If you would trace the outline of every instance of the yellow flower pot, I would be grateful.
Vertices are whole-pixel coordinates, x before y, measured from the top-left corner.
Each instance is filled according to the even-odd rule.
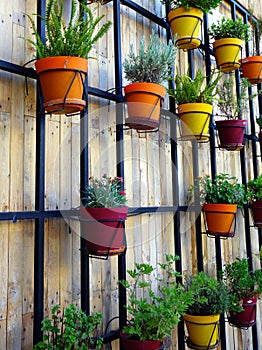
[[[200,46],[201,42],[199,38],[199,34],[201,26],[203,19],[203,12],[199,9],[191,7],[192,8],[188,11],[183,7],[169,11],[168,16],[168,21],[172,30],[172,34],[173,38],[177,37],[175,43],[180,49],[189,50],[194,49]]]
[[[196,348],[206,348],[206,349],[214,347],[218,345],[219,339],[219,325],[220,315],[197,316],[186,314],[183,317],[187,328],[188,334],[188,344],[192,346],[196,346]]]
[[[236,70],[240,67],[240,65],[239,61],[243,42],[241,39],[233,38],[225,38],[217,40],[213,43],[213,47],[217,65],[217,68],[222,70],[222,72],[228,72]]]
[[[209,132],[210,116],[212,113],[212,105],[204,103],[187,103],[178,106],[177,111],[180,119],[181,133],[181,139],[185,141],[189,140],[193,140],[206,141],[209,139]]]

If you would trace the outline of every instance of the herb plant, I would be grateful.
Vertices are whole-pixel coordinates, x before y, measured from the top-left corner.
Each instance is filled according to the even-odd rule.
[[[105,174],[100,178],[89,177],[89,184],[84,190],[81,198],[83,206],[87,208],[104,208],[117,207],[124,206],[127,200],[126,199],[125,192],[121,188],[121,184],[124,180],[120,177],[116,177],[112,178]]]
[[[205,82],[207,78],[203,73],[202,69],[200,68],[196,71],[195,79],[192,79],[188,74],[182,75],[176,74],[175,78],[171,79],[174,81],[175,87],[168,90],[169,96],[173,98],[178,106],[185,103],[206,103],[211,104],[215,96],[215,90],[218,83],[222,75],[218,72],[213,71],[211,75],[208,83]]]
[[[36,58],[39,59],[54,56],[73,56],[87,58],[88,55],[92,48],[94,43],[106,33],[111,25],[111,21],[101,24],[101,22],[105,15],[95,17],[90,8],[82,2],[78,2],[77,0],[72,0],[71,11],[71,15],[68,24],[63,19],[63,0],[48,0],[45,17],[40,17],[46,25],[46,40],[42,40],[37,31],[36,25],[33,18],[29,14],[28,17],[32,26],[34,34],[36,38],[36,42],[30,39],[25,39],[36,48]],[[98,24],[101,27],[98,29]],[[78,3],[80,7],[78,8]]]
[[[224,38],[237,38],[246,41],[248,41],[250,36],[249,30],[249,26],[248,25],[243,23],[240,17],[236,22],[232,19],[226,19],[224,16],[220,21],[211,24],[210,29],[209,27],[208,32],[209,36],[215,40],[216,40]]]
[[[176,57],[177,49],[173,44],[171,39],[168,44],[161,41],[156,33],[153,32],[150,36],[150,40],[146,48],[145,37],[141,38],[138,54],[135,54],[133,45],[130,46],[130,52],[128,57],[124,59],[123,65],[125,76],[131,83],[142,82],[149,82],[159,84],[170,78],[171,68],[174,63]]]
[[[128,297],[128,304],[126,307],[131,318],[127,325],[123,330],[126,334],[133,335],[136,339],[143,340],[156,340],[163,341],[165,337],[170,336],[175,326],[180,321],[180,316],[184,314],[189,304],[192,304],[192,297],[190,292],[185,292],[182,285],[174,281],[180,274],[174,270],[173,266],[174,262],[179,257],[171,255],[166,255],[166,263],[159,264],[162,272],[162,276],[157,278],[159,284],[157,292],[153,291],[152,281],[153,277],[152,274],[155,269],[151,265],[144,263],[135,263],[135,269],[127,271],[132,280],[131,282],[123,280],[119,282],[127,289]],[[137,292],[143,289],[144,297],[137,297]]]
[[[201,10],[205,13],[211,13],[213,8],[214,10],[222,0],[162,0],[161,2],[167,5],[172,9],[181,8],[179,7],[184,7],[187,9],[185,10],[190,10],[191,7],[195,8],[199,8]]]
[[[230,176],[229,174],[220,174],[216,174],[213,182],[209,175],[206,175],[202,177],[195,179],[195,183],[189,189],[192,195],[193,193],[196,200],[197,199],[202,203],[237,204],[241,208],[248,203],[249,198],[249,194],[246,188],[243,184],[240,184],[235,176]]]
[[[230,300],[227,288],[221,279],[217,280],[213,277],[208,275],[202,271],[197,274],[187,276],[184,284],[185,292],[188,293],[192,293],[194,302],[188,307],[187,314],[199,316],[213,315],[222,314],[228,310]]]
[[[247,187],[250,193],[250,201],[251,203],[257,201],[262,201],[262,174],[261,174],[255,179],[248,180]]]
[[[96,349],[100,349],[103,344],[102,338],[96,336],[97,328],[100,326],[103,314],[97,313],[87,316],[83,311],[72,304],[62,311],[59,305],[54,306],[52,310],[52,317],[44,319],[42,322],[43,326],[41,329],[44,333],[43,340],[36,344],[33,349],[43,349],[58,350],[62,349],[69,350],[86,350],[93,349],[95,344]]]

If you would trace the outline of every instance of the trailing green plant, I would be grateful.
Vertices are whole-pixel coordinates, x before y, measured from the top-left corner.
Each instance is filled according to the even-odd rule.
[[[206,103],[211,104],[215,96],[215,90],[218,83],[223,73],[213,70],[209,79],[209,83],[206,82],[207,78],[203,73],[202,69],[200,67],[196,72],[194,80],[188,74],[182,75],[176,74],[175,78],[171,78],[174,82],[174,88],[170,88],[168,91],[170,97],[174,99],[177,105],[180,105],[186,103]]]
[[[261,130],[262,128],[262,115],[260,115],[260,116],[256,118],[256,122]]]
[[[42,40],[40,36],[37,32],[36,24],[32,16],[27,15],[31,23],[33,31],[33,35],[36,37],[36,41],[29,39],[25,39],[36,48],[36,58],[39,59],[54,56],[73,56],[87,58],[95,42],[105,34],[111,26],[111,22],[109,21],[101,25],[101,22],[105,15],[95,17],[89,6],[76,0],[72,0],[71,5],[71,15],[68,23],[67,24],[63,18],[63,0],[49,0],[47,4],[45,17],[38,16],[44,21],[46,28],[46,40]],[[101,27],[98,29],[98,24]]]
[[[188,308],[186,312],[188,314],[198,316],[202,316],[222,314],[228,310],[230,301],[228,290],[226,286],[221,279],[217,280],[213,276],[209,276],[204,272],[202,271],[196,274],[186,276],[184,287],[186,293],[192,293],[194,302]]]
[[[123,65],[125,76],[131,83],[140,82],[149,82],[159,84],[163,82],[169,78],[171,73],[171,67],[173,66],[178,48],[173,45],[171,39],[168,44],[167,44],[160,40],[160,39],[156,33],[152,32],[148,45],[146,46],[144,35],[140,41],[138,54],[135,54],[134,47],[131,43],[129,56],[124,60]]]
[[[172,9],[180,8],[184,6],[186,10],[190,10],[191,7],[195,8],[199,8],[201,10],[205,13],[212,13],[212,10],[216,8],[221,2],[221,0],[162,0],[161,2],[166,5],[167,5]]]
[[[87,350],[96,348],[97,349],[101,348],[103,344],[103,341],[101,337],[97,336],[97,330],[101,323],[103,315],[99,313],[95,313],[92,315],[87,316],[83,311],[72,304],[62,311],[59,305],[54,306],[52,309],[52,314],[51,318],[47,318],[42,321],[42,326],[41,330],[44,332],[43,341],[38,342],[33,349],[43,349],[58,350],[62,349],[67,350]]]
[[[237,177],[222,173],[220,174],[216,174],[213,181],[209,175],[201,176],[194,180],[194,184],[189,189],[191,196],[201,203],[237,204],[241,208],[248,203],[249,197],[249,193],[247,190],[245,185],[238,183]]]
[[[262,174],[260,174],[257,178],[249,180],[247,184],[247,187],[250,193],[250,201],[251,203],[257,201],[262,201]]]
[[[251,271],[248,264],[248,260],[244,258],[237,258],[234,262],[230,264],[226,264],[223,273],[224,280],[229,289],[230,295],[230,312],[234,313],[239,312],[243,310],[242,305],[242,300],[245,298],[259,297],[262,293],[262,270]]]
[[[180,318],[185,312],[187,308],[192,302],[192,297],[190,292],[185,292],[183,286],[175,281],[177,277],[181,276],[173,267],[174,261],[180,258],[173,255],[166,255],[166,263],[159,264],[161,271],[161,276],[155,277],[158,282],[158,289],[154,292],[153,285],[153,278],[152,274],[155,269],[150,264],[142,263],[143,264],[135,263],[135,269],[127,271],[132,280],[131,281],[121,280],[120,283],[126,288],[128,295],[128,304],[126,307],[130,317],[128,324],[123,330],[127,334],[131,335],[140,340],[156,340],[163,341],[166,337],[171,335],[175,325],[179,322]],[[137,293],[142,291],[145,296],[137,297]]]
[[[239,19],[235,21],[232,19],[227,19],[223,16],[222,19],[216,23],[212,23],[210,27],[208,28],[208,32],[209,36],[215,40],[216,40],[224,38],[237,38],[246,41],[248,41],[250,36],[249,27],[248,25],[243,23],[240,17]]]
[[[104,174],[101,178],[89,177],[89,185],[87,185],[82,194],[81,199],[82,203],[85,208],[102,208],[119,207],[124,206],[127,200],[125,191],[121,190],[121,183],[123,183],[123,179],[120,177],[115,177],[113,178],[106,175],[108,174]]]

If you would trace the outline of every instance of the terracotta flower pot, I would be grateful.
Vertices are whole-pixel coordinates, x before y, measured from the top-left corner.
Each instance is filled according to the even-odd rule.
[[[239,60],[243,42],[241,39],[233,38],[224,38],[222,39],[217,40],[213,43],[213,47],[217,65],[218,70],[219,69],[223,71],[221,72],[228,72],[233,71],[239,68],[240,66]]]
[[[231,314],[228,319],[230,323],[231,324],[237,327],[242,328],[246,328],[252,326],[256,323],[256,308],[257,298],[255,297],[253,298],[244,298],[242,303],[243,311],[235,314]]]
[[[127,334],[123,334],[121,331],[120,333],[120,343],[124,350],[157,350],[161,348],[162,344],[160,341],[154,340],[149,340],[143,341],[132,339],[132,336],[131,336]]]
[[[177,110],[181,123],[180,122],[181,128],[181,140],[196,140],[205,141],[209,139],[209,132],[210,116],[212,113],[212,105],[204,103],[188,103],[177,106]]]
[[[38,60],[35,64],[38,77],[43,95],[44,101],[43,107],[46,112],[57,114],[73,114],[78,113],[86,107],[86,102],[82,99],[83,91],[83,82],[87,74],[88,65],[88,61],[84,58],[65,56],[58,56],[54,57],[50,57]]]
[[[248,81],[252,84],[258,84],[262,82],[262,56],[250,56],[252,57],[247,57],[243,59],[240,59],[241,67],[242,72],[244,77],[248,79]]]
[[[127,205],[122,207],[112,208],[80,208],[80,218],[82,225],[82,231],[81,235],[86,241],[87,245],[87,249],[92,253],[98,250],[104,251],[110,249],[116,250],[121,249],[122,245],[123,247],[125,230],[124,226],[124,222],[127,217],[128,209]]]
[[[253,219],[254,226],[258,228],[262,228],[262,201],[256,201],[251,204],[250,205],[251,210]]]
[[[195,345],[197,350],[199,348],[204,349],[208,349],[217,345],[219,340],[219,323],[220,315],[197,316],[186,314],[183,317],[185,321],[188,332],[188,338],[187,342],[190,347],[194,348]]]
[[[202,210],[204,212],[207,230],[208,234],[216,236],[222,236],[227,237],[234,236],[235,232],[234,231],[234,221],[237,210],[237,204],[222,204],[204,203]]]
[[[125,94],[125,98],[127,102],[128,117],[126,120],[125,124],[129,126],[130,128],[140,130],[150,130],[158,128],[160,123],[160,108],[165,97],[166,93],[166,89],[162,86],[157,84],[144,82],[140,82],[127,85],[124,89]]]
[[[246,125],[247,121],[245,120],[224,120],[220,121],[216,121],[216,125],[218,132],[220,143],[219,142],[219,147],[224,149],[231,150],[239,150],[243,148],[244,132],[245,134]]]
[[[168,21],[170,25],[172,32],[172,36],[176,38],[175,44],[181,49],[188,50],[195,49],[200,46],[201,42],[199,38],[199,34],[201,26],[203,19],[203,12],[199,9],[191,7],[188,12],[183,6],[182,8],[172,9],[168,14]]]

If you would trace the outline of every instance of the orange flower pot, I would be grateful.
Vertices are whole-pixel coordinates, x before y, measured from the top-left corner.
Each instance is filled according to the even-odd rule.
[[[86,102],[82,99],[83,93],[83,82],[87,74],[88,65],[88,61],[84,58],[65,56],[58,56],[54,57],[50,57],[38,60],[35,64],[38,77],[43,95],[44,101],[43,107],[46,112],[57,114],[73,114],[78,113],[86,107]]]
[[[157,84],[144,82],[140,82],[127,85],[124,89],[125,94],[125,98],[127,102],[127,106],[128,116],[126,120],[125,124],[129,126],[130,128],[140,130],[150,130],[158,128],[160,124],[160,108],[165,97],[166,93],[166,89],[162,86]]]
[[[172,9],[168,14],[168,21],[172,30],[172,34],[173,38],[177,37],[175,43],[180,49],[188,50],[195,49],[201,45],[201,41],[198,37],[203,19],[203,12],[199,9],[191,7],[188,12],[183,6],[182,8]]]
[[[221,70],[223,72],[228,72],[233,71],[239,68],[240,66],[239,60],[243,42],[241,39],[235,38],[225,38],[217,40],[213,43],[213,47],[217,65],[217,68]]]
[[[218,236],[231,237],[235,235],[234,228],[235,217],[237,210],[237,204],[222,204],[204,203],[202,210],[204,212],[207,230],[207,233],[214,236]]]
[[[258,84],[262,82],[262,56],[250,56],[252,57],[247,57],[243,59],[240,59],[241,67],[242,72],[244,77],[248,79],[248,81],[252,84]]]

